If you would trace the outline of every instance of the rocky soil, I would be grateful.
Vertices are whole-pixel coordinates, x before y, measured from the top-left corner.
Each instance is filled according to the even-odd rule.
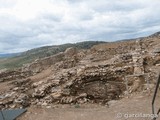
[[[123,99],[133,95],[141,93],[150,94],[154,89],[160,67],[160,38],[159,34],[156,34],[145,38],[129,41],[124,41],[97,45],[88,50],[78,50],[75,48],[68,48],[65,52],[59,53],[53,56],[37,60],[32,63],[25,65],[21,68],[12,71],[8,70],[0,71],[0,109],[17,108],[29,108],[33,106],[38,106],[42,108],[51,108],[57,105],[81,105],[92,104],[107,105],[110,101]]]
[[[108,106],[93,104],[83,104],[78,107],[75,105],[66,106],[68,105],[58,106],[53,107],[55,108],[48,108],[30,107],[27,112],[27,113],[17,119],[20,120],[65,120],[127,120],[151,120],[152,118],[151,116],[145,117],[136,117],[130,116],[129,118],[129,115],[135,114],[151,114],[151,105],[152,95],[148,96],[149,95],[145,96],[141,94],[137,94],[139,95],[134,95],[128,98],[124,98],[120,100],[113,100],[108,103],[109,104]],[[157,101],[156,104],[157,109],[156,110],[158,109],[160,105],[160,101]],[[159,100],[159,96],[157,99]]]

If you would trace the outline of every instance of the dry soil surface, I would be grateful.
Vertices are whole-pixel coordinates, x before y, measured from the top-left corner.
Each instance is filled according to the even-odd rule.
[[[131,97],[127,98],[124,98],[118,101],[113,101],[109,103],[109,107],[105,106],[97,105],[90,105],[92,104],[83,105],[78,108],[71,107],[67,107],[61,106],[61,108],[44,108],[30,107],[27,112],[18,119],[19,120],[151,120],[151,116],[153,115],[147,115],[152,113],[151,110],[151,106],[152,96],[154,95],[149,95],[145,96],[141,94],[142,95],[135,95]],[[156,110],[157,108],[157,111],[160,106],[160,97],[159,95],[156,99]],[[159,120],[160,120],[160,118],[156,119]],[[160,95],[160,93],[157,94]],[[149,117],[145,117],[146,116],[147,116]]]

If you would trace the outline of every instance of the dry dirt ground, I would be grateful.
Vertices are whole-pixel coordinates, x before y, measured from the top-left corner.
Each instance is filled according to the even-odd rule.
[[[44,79],[51,75],[52,75],[52,70],[53,69],[49,68],[45,70],[29,78],[32,79],[34,81],[39,81]]]
[[[30,107],[26,113],[21,116],[18,120],[151,120],[151,117],[137,117],[146,114],[151,114],[151,103],[153,94],[149,95],[144,95],[140,94],[138,95],[134,95],[128,98],[124,98],[118,101],[111,101],[113,102],[109,103],[109,106],[93,105],[89,104],[81,106],[78,108],[66,106],[62,106],[58,108],[42,108]],[[160,100],[159,102],[160,97],[160,93],[158,93],[159,96],[157,97],[156,102],[156,112],[160,106]],[[160,120],[160,118],[156,119],[159,120]]]

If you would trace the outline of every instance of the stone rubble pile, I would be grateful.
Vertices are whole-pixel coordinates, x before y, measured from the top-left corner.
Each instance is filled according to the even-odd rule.
[[[21,70],[12,70],[14,71],[10,70],[7,70],[3,72],[0,72],[0,82],[4,82],[18,79],[23,79],[28,77],[32,75],[32,72],[30,71],[26,71],[22,72]]]
[[[83,51],[79,52],[73,48],[67,49],[64,53],[60,53],[51,57],[46,58],[41,60],[37,60],[29,65],[24,66],[21,71],[6,71],[0,73],[0,78],[1,82],[9,81],[14,80],[12,83],[15,87],[12,89],[0,94],[0,109],[14,108],[25,107],[32,105],[44,106],[49,107],[54,104],[73,104],[94,103],[105,104],[110,101],[119,99],[125,96],[126,90],[128,94],[129,93],[144,91],[145,85],[152,86],[151,81],[147,81],[150,79],[155,79],[155,72],[151,70],[151,66],[159,60],[159,54],[154,55],[149,53],[144,56],[143,57],[142,53],[141,45],[138,40],[137,44],[138,48],[134,52],[130,53],[131,52],[119,54],[113,56],[109,59],[104,59],[100,61],[92,58],[97,56],[89,55]],[[49,68],[47,67],[52,67],[54,71],[52,75],[48,76],[45,80],[33,81],[28,77],[38,73],[43,72],[43,70]],[[100,53],[102,55],[104,51]],[[154,61],[153,57],[156,58]]]

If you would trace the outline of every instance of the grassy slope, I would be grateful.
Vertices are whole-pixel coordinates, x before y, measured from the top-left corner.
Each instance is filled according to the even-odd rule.
[[[5,69],[3,68],[12,69],[17,68],[22,66],[24,64],[29,63],[35,60],[35,59],[42,58],[56,54],[60,52],[62,52],[66,50],[67,48],[71,47],[75,47],[79,49],[88,49],[92,47],[94,45],[100,44],[101,43],[105,43],[103,42],[92,41],[88,41],[86,42],[82,42],[74,44],[66,44],[54,46],[47,46],[33,49],[25,52],[18,56],[10,58],[0,58],[0,69]]]

